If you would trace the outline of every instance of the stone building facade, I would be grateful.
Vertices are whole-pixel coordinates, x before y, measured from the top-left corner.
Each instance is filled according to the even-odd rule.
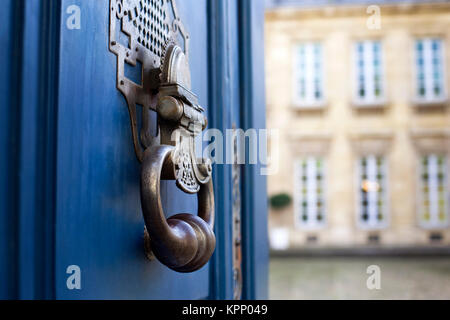
[[[265,33],[267,114],[268,128],[278,130],[278,138],[270,140],[270,149],[277,160],[277,174],[268,176],[269,196],[288,194],[293,199],[287,207],[270,210],[269,231],[272,247],[276,249],[314,247],[430,247],[450,245],[450,183],[450,107],[449,99],[450,77],[450,3],[446,1],[384,1],[376,6],[354,1],[347,5],[342,0],[336,6],[310,4],[306,7],[295,6],[291,0],[292,6],[275,6],[267,10]]]

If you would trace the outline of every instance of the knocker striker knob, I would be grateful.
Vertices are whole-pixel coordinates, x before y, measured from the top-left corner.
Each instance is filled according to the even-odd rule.
[[[180,120],[183,114],[183,105],[180,101],[175,98],[171,96],[163,96],[158,100],[157,111],[160,116],[165,120],[171,121],[175,122]]]

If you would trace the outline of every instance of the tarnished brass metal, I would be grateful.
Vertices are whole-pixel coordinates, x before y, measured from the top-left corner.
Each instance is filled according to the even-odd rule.
[[[149,259],[157,258],[161,263],[178,272],[192,272],[204,266],[209,260],[215,248],[214,221],[214,197],[211,177],[212,169],[210,159],[197,159],[195,153],[195,138],[207,125],[207,120],[203,109],[199,104],[197,96],[191,91],[191,77],[188,60],[189,38],[180,20],[174,0],[110,0],[110,50],[117,55],[117,86],[126,99],[130,115],[133,140],[136,156],[142,164],[141,173],[141,200],[146,229],[144,237],[146,254]],[[198,215],[183,213],[172,216],[166,220],[161,203],[160,182],[162,180],[176,180],[176,185],[186,193],[197,194],[198,202]],[[138,60],[142,66],[142,84],[137,84],[125,77],[125,63],[136,67]],[[158,134],[154,138],[150,133],[149,114],[150,110],[158,112]],[[138,133],[137,105],[143,107],[141,128]],[[118,42],[117,31],[128,36],[128,46]]]
[[[158,89],[160,85],[160,74],[168,42],[175,41],[183,50],[184,54],[187,58],[189,54],[189,36],[186,32],[178,13],[175,0],[110,0],[109,48],[117,57],[116,85],[118,89],[125,97],[129,110],[134,148],[137,158],[142,163],[144,149],[158,142],[158,137],[153,138],[149,131],[149,110],[156,110],[158,98]],[[139,62],[142,66],[142,76],[141,83],[136,83],[126,77],[125,68],[127,64],[131,67],[137,67]],[[138,107],[142,107],[141,131],[138,130]],[[119,40],[125,38],[127,43]]]
[[[233,225],[232,236],[233,242],[232,246],[233,260],[233,299],[238,300],[242,299],[243,276],[242,267],[242,263],[241,218],[241,194],[240,190],[241,172],[241,167],[238,162],[238,142],[237,135],[233,133],[233,140],[234,156],[232,168],[233,189],[232,190],[232,211]],[[236,127],[233,123],[233,130],[236,130]]]
[[[180,272],[192,272],[200,268],[210,259],[215,247],[215,236],[213,232],[214,214],[214,200],[210,162],[196,159],[194,146],[195,136],[203,130],[206,125],[206,118],[203,110],[198,104],[198,99],[190,90],[190,78],[189,69],[184,53],[176,44],[170,44],[166,52],[161,77],[161,83],[157,108],[160,133],[160,145],[151,146],[144,152],[141,176],[141,199],[144,217],[150,240],[150,245],[154,254],[158,260],[173,270]],[[178,187],[188,193],[197,193],[198,201],[198,216],[185,213],[173,216],[166,220],[161,203],[160,194],[160,178],[175,179]]]
[[[175,271],[182,272],[192,272],[197,270],[207,263],[215,249],[215,236],[213,232],[214,216],[214,201],[212,181],[202,184],[198,193],[198,215],[183,213],[172,216],[166,220],[163,210],[160,195],[160,179],[163,168],[171,167],[175,147],[164,145],[149,147],[144,154],[141,177],[141,199],[145,222],[150,239],[150,243],[152,251],[159,261]]]

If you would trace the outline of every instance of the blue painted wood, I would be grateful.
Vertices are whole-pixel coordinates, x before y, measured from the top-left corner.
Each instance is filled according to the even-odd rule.
[[[225,129],[231,129],[233,124],[238,128],[246,130],[252,128],[256,129],[265,128],[264,74],[263,61],[263,35],[264,5],[259,1],[215,1],[210,3],[210,74],[211,110],[209,117],[211,126],[220,130],[225,134]],[[260,175],[260,165],[246,165],[243,169],[242,182],[242,219],[244,288],[243,299],[262,299],[267,297],[268,255],[267,227],[266,178]],[[213,299],[233,299],[232,262],[232,198],[231,194],[232,180],[230,165],[216,165],[214,169],[215,175],[217,214],[219,222],[216,231],[218,245],[213,259],[214,267],[213,276],[214,282]]]
[[[24,31],[23,42],[24,50],[22,62],[23,66],[22,77],[22,124],[21,135],[22,139],[20,193],[21,197],[20,224],[21,261],[20,290],[20,298],[51,299],[55,297],[54,282],[54,253],[55,241],[54,236],[55,214],[55,180],[56,170],[55,166],[57,131],[57,90],[59,49],[60,2],[50,2],[35,0],[25,0],[24,5]]]
[[[9,56],[1,56],[5,61],[6,70],[2,75],[2,101],[1,105],[4,122],[0,126],[4,131],[0,131],[1,151],[5,156],[0,159],[0,178],[2,190],[0,198],[0,215],[2,219],[1,228],[5,228],[1,233],[2,238],[1,245],[8,249],[0,254],[0,273],[3,278],[0,287],[2,297],[27,299],[52,297],[53,260],[51,252],[54,242],[50,235],[53,222],[47,219],[46,204],[55,202],[52,200],[46,201],[45,196],[55,194],[51,189],[51,181],[44,177],[52,175],[52,163],[45,158],[45,154],[54,155],[54,151],[46,136],[55,139],[55,133],[49,132],[48,116],[54,113],[50,110],[51,84],[53,76],[47,72],[55,62],[50,52],[53,47],[51,42],[54,19],[48,15],[53,10],[41,10],[50,8],[49,3],[36,0],[7,2],[5,21],[8,28],[2,30],[1,40],[6,50],[1,52]]]
[[[231,96],[230,61],[229,50],[231,45],[228,32],[230,17],[229,1],[219,0],[209,2],[209,26],[210,52],[209,56],[210,74],[210,104],[209,121],[210,127],[218,129],[225,135],[225,130],[231,128],[231,113],[233,100]],[[213,287],[211,298],[216,299],[229,299],[233,298],[232,259],[232,191],[231,165],[215,164],[213,168],[213,174],[215,190],[216,218],[217,223],[215,227],[216,241],[216,250],[212,259],[213,269],[212,277]]]
[[[40,212],[36,229],[40,231],[40,250],[35,255],[41,258],[38,288],[42,288],[40,294],[47,299],[52,299],[56,298],[55,287],[55,253],[56,201],[57,192],[56,179],[57,170],[56,166],[58,130],[58,112],[60,51],[60,26],[62,22],[61,2],[41,2],[42,9],[40,34],[45,36],[41,38],[40,71],[39,77],[40,89],[40,107],[38,123],[39,131],[39,138],[42,144],[38,153],[38,170],[40,174],[38,187],[39,193],[37,202]]]
[[[38,183],[37,162],[38,134],[39,90],[39,55],[35,54],[39,50],[40,32],[40,2],[35,0],[23,2],[22,12],[23,16],[22,26],[23,30],[21,42],[23,48],[20,61],[20,99],[17,104],[20,109],[20,121],[21,125],[20,136],[20,157],[18,164],[20,173],[18,195],[20,199],[20,204],[18,210],[18,233],[19,237],[18,256],[19,275],[18,284],[20,299],[31,299],[36,298],[37,291],[43,290],[38,281],[38,276],[41,269],[35,252],[39,252],[39,233],[35,227],[40,217],[40,211],[36,206],[36,187]]]
[[[17,254],[17,237],[16,230],[17,222],[15,214],[18,199],[14,196],[17,189],[16,181],[17,173],[15,166],[17,159],[17,149],[13,146],[18,143],[17,139],[18,133],[17,127],[19,114],[14,102],[13,87],[14,75],[17,66],[14,62],[15,55],[19,55],[20,51],[12,51],[17,44],[15,44],[12,37],[18,26],[15,20],[17,9],[13,0],[7,0],[2,2],[2,10],[0,10],[0,19],[2,22],[2,28],[0,28],[0,60],[3,66],[0,75],[0,120],[0,237],[0,299],[12,299],[17,297]]]
[[[261,174],[261,162],[256,165],[246,165],[244,169],[245,181],[243,185],[243,228],[245,236],[243,238],[244,280],[243,298],[248,299],[268,299],[268,264],[267,205],[267,190],[266,177]],[[264,1],[240,1],[241,58],[241,90],[242,104],[241,109],[244,129],[252,128],[259,129],[265,128],[266,122],[265,114],[264,53]]]

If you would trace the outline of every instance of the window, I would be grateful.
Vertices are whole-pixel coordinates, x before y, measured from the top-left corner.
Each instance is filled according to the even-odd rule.
[[[386,189],[387,173],[385,161],[384,157],[371,155],[359,158],[359,183],[358,188],[359,200],[359,222],[361,227],[365,229],[378,229],[386,226],[387,222],[387,194]]]
[[[295,179],[295,206],[296,216],[298,224],[301,228],[312,229],[318,228],[324,225],[325,221],[325,206],[324,183],[324,162],[322,158],[316,157],[307,157],[296,162]]]
[[[356,53],[356,103],[361,104],[371,104],[382,103],[384,96],[383,83],[382,60],[381,43],[378,41],[363,41],[361,42],[357,42],[355,47]]]
[[[300,107],[319,107],[324,103],[323,84],[323,65],[322,46],[318,43],[306,43],[295,46],[294,53],[294,104]]]
[[[419,220],[422,227],[445,227],[448,223],[447,200],[447,160],[444,155],[431,154],[421,157],[419,174],[420,198],[420,205]]]
[[[416,54],[415,60],[416,68],[416,94],[418,102],[433,102],[443,100],[445,96],[443,68],[443,45],[441,39],[431,38],[425,38],[416,40],[415,50]]]

